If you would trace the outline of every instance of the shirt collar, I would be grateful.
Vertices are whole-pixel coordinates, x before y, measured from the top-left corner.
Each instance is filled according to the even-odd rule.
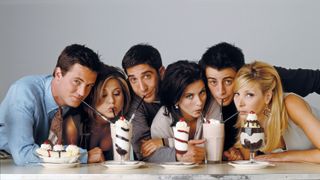
[[[58,108],[58,106],[54,99],[51,88],[51,86],[52,88],[51,83],[53,79],[53,77],[54,76],[50,75],[45,78],[45,98],[44,96],[45,100],[45,104],[46,112],[48,115],[53,114],[55,114],[51,112],[55,112]]]
[[[46,112],[50,118],[54,118],[53,117],[55,113],[58,109],[58,105],[55,101],[52,92],[52,87],[51,83],[53,79],[53,77],[54,76],[50,75],[45,78],[45,102]],[[62,113],[63,115],[71,108],[67,106],[62,106]]]

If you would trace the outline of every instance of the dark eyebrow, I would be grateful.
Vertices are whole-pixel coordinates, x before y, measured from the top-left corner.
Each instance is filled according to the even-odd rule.
[[[212,77],[211,77],[207,77],[207,79],[217,79]]]
[[[149,73],[154,73],[151,71],[147,71],[140,73],[143,74],[143,75]]]
[[[145,71],[140,74],[144,75],[148,73],[153,73],[153,72],[149,70],[150,71]],[[136,77],[133,75],[128,75],[128,78],[132,77]]]
[[[134,77],[134,75],[128,75],[128,78],[130,78]]]
[[[80,82],[85,82],[82,78],[78,77],[73,78],[76,80],[82,81]]]
[[[78,77],[77,77],[74,79],[81,81],[82,83],[86,83],[85,82],[82,78]],[[94,82],[90,82],[86,85],[94,85],[96,83]]]
[[[234,77],[229,76],[224,78],[222,79],[234,79]]]
[[[224,77],[223,80],[228,79],[236,79],[234,77],[228,76],[226,77]],[[207,79],[216,79],[218,78],[211,77],[207,77]]]

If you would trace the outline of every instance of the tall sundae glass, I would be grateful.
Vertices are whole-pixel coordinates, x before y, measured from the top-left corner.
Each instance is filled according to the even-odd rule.
[[[173,127],[174,137],[175,138],[174,143],[175,149],[177,154],[183,154],[187,152],[188,151],[188,147],[189,133],[190,128],[187,124],[183,118],[182,118],[175,124],[177,125]]]
[[[131,142],[132,134],[132,124],[122,116],[113,124],[112,130],[114,135],[113,139],[115,140],[114,145],[117,153],[120,155],[121,159],[121,164],[123,164],[125,155],[129,153],[130,151]]]
[[[257,116],[254,112],[250,112],[248,115],[244,124],[241,128],[240,138],[240,142],[243,147],[250,150],[250,163],[255,163],[254,159],[255,153],[258,150],[263,146],[264,142],[264,130],[260,125],[259,121],[257,120]]]

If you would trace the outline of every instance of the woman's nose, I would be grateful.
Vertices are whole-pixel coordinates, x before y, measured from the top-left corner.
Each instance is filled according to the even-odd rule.
[[[114,102],[115,101],[113,96],[109,96],[107,100],[107,101],[109,104],[113,104]]]

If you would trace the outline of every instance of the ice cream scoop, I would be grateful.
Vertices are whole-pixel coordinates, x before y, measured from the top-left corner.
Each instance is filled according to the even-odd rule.
[[[240,142],[244,148],[247,148],[251,150],[249,151],[254,151],[260,149],[264,142],[264,130],[260,125],[259,120],[258,122],[257,116],[254,112],[250,112],[247,117],[243,127],[241,129],[240,138]]]

